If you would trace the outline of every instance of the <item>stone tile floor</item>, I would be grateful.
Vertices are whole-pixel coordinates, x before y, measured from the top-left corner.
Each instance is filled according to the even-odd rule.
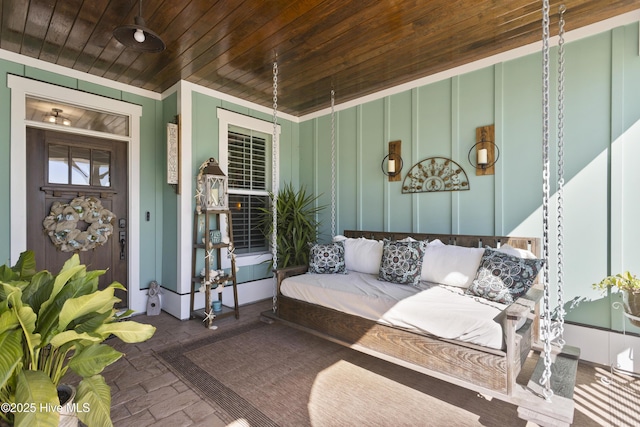
[[[164,312],[157,316],[138,315],[133,318],[136,322],[151,324],[158,328],[152,338],[144,343],[130,344],[122,343],[118,338],[109,344],[126,355],[105,370],[103,374],[107,382],[111,387],[111,417],[115,426],[133,426],[137,427],[154,426],[180,427],[197,426],[217,427],[230,425],[230,420],[234,425],[241,426],[241,422],[233,423],[222,409],[214,406],[203,399],[168,369],[154,353],[175,345],[239,326],[250,321],[255,321],[263,311],[271,309],[271,299],[241,307],[239,319],[229,317],[214,321],[214,325],[218,325],[218,330],[210,330],[204,327],[201,319],[181,321]]]
[[[164,312],[157,316],[138,315],[132,320],[156,326],[157,330],[153,337],[144,343],[126,344],[115,338],[109,344],[126,355],[105,370],[103,374],[107,382],[111,387],[111,416],[115,427],[134,427],[157,426],[185,427],[194,426],[223,427],[248,427],[247,422],[231,419],[223,409],[204,399],[168,369],[155,353],[173,346],[234,328],[258,319],[261,313],[271,308],[271,299],[240,307],[240,319],[229,317],[213,321],[218,326],[218,330],[210,330],[204,327],[201,319],[181,321]],[[637,413],[637,389],[633,389],[628,397],[629,390],[622,390],[623,396],[619,396],[613,400],[633,401],[634,410],[624,409],[619,410],[634,417]],[[581,391],[583,386],[578,385],[576,415],[579,411],[589,414],[593,405],[589,402],[583,402]],[[78,384],[71,375],[65,382],[72,384]],[[590,372],[601,368],[590,366],[582,367]],[[592,388],[591,381],[583,387]],[[607,376],[606,369],[599,374]],[[611,425],[603,421],[600,425]],[[605,421],[609,416],[603,416]],[[590,416],[591,420],[598,419]]]

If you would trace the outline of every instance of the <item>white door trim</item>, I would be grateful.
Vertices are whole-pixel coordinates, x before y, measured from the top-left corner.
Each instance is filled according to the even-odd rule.
[[[146,290],[139,290],[140,264],[140,120],[142,107],[137,105],[46,83],[10,74],[7,79],[8,86],[11,90],[11,111],[10,204],[11,265],[17,261],[21,252],[27,249],[27,226],[25,213],[27,208],[26,183],[28,165],[26,149],[26,127],[30,122],[26,120],[25,105],[27,96],[73,104],[85,108],[128,116],[131,136],[127,138],[128,146],[128,210],[129,240],[128,275],[128,307],[137,312],[144,311],[146,306]],[[82,130],[75,129],[74,133],[83,134]],[[114,135],[105,135],[113,140]],[[64,131],[58,127],[54,128],[59,131]],[[96,136],[94,131],[91,136]]]

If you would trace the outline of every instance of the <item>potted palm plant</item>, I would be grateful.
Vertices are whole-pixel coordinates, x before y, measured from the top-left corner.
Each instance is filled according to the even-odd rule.
[[[37,271],[33,251],[22,252],[16,266],[0,266],[0,401],[3,405],[0,414],[0,423],[18,426],[41,426],[58,425],[63,404],[58,396],[58,388],[68,368],[81,378],[75,393],[75,400],[70,406],[77,409],[77,417],[88,426],[112,426],[110,418],[110,389],[101,374],[104,368],[121,358],[123,354],[103,342],[113,335],[128,343],[142,342],[154,335],[155,327],[123,319],[129,312],[118,315],[113,305],[121,300],[114,296],[114,290],[125,288],[116,281],[103,290],[98,290],[98,280],[105,270],[89,271],[80,262],[77,254],[72,256],[56,276],[46,271]]]
[[[276,211],[277,215],[277,236],[276,241],[277,247],[278,267],[283,268],[291,266],[308,265],[309,257],[309,250],[308,243],[316,242],[319,223],[316,215],[325,207],[315,205],[319,196],[308,195],[304,186],[296,191],[291,183],[282,186],[277,195]],[[261,208],[262,215],[259,221],[258,226],[265,237],[270,238],[273,232],[273,211],[269,208]],[[274,203],[274,195],[270,192],[271,203]]]
[[[623,300],[623,306],[626,313],[633,317],[629,318],[632,324],[640,327],[640,279],[633,275],[628,271],[625,272],[609,276],[598,283],[594,284],[592,288],[606,291],[614,287],[622,292]]]

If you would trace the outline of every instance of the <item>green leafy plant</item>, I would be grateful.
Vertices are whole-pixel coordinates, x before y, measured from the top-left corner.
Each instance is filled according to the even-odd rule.
[[[277,264],[279,268],[300,265],[308,265],[309,253],[308,243],[316,242],[319,224],[317,220],[317,214],[325,207],[316,205],[319,196],[308,195],[304,186],[296,191],[290,182],[279,190],[277,197]],[[260,208],[263,215],[257,225],[266,238],[270,238],[273,232],[273,211],[269,208]],[[274,204],[274,194],[270,193],[271,204]]]
[[[640,292],[640,279],[633,275],[628,271],[626,272],[606,277],[601,281],[592,285],[594,289],[600,290],[604,292],[613,287],[617,288],[618,290],[632,293],[636,293]]]
[[[75,401],[76,407],[89,409],[78,412],[78,418],[88,426],[109,426],[111,397],[109,388],[101,374],[104,368],[121,358],[124,354],[103,343],[112,334],[127,343],[143,342],[155,333],[155,327],[132,321],[122,321],[123,317],[131,315],[131,311],[118,315],[113,305],[120,301],[114,294],[115,289],[126,289],[116,281],[104,289],[98,290],[98,280],[105,270],[87,271],[86,266],[80,264],[78,255],[73,255],[64,265],[59,274],[53,275],[47,271],[36,271],[34,252],[29,251],[22,253],[15,267],[0,266],[0,402],[9,404],[18,409],[15,413],[0,411],[0,420],[16,426],[45,426],[58,424],[59,414],[54,410],[42,410],[60,405],[56,388],[69,368],[82,378],[78,386]]]

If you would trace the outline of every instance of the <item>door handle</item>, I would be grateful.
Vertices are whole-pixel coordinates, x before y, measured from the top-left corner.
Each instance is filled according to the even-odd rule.
[[[122,231],[120,233],[120,241],[119,239],[120,247],[120,260],[124,260],[125,258],[126,234],[126,232]]]

